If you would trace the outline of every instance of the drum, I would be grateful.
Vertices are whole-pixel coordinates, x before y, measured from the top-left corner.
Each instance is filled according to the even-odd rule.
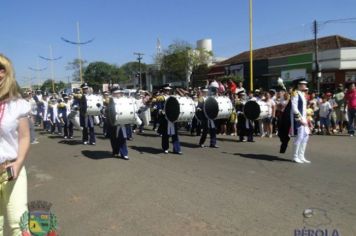
[[[247,102],[246,103],[244,107],[244,113],[246,118],[250,120],[255,120],[262,119],[268,117],[269,114],[268,109],[269,111],[267,103],[263,101],[257,101],[251,100]]]
[[[102,96],[98,95],[94,95],[92,94],[90,95],[86,95],[87,105],[87,115],[90,115],[97,116],[101,114],[101,110],[103,107],[103,100]]]
[[[99,125],[100,124],[100,120],[99,116],[94,116],[94,123],[95,125]]]
[[[139,117],[146,126],[150,124],[149,123],[151,120],[151,112],[149,108],[150,107],[144,106],[143,106],[139,108],[138,115]]]
[[[142,121],[139,118],[136,110],[135,99],[130,97],[122,97],[118,98],[111,98],[108,107],[108,114],[109,122],[114,126],[120,125],[131,124],[141,125]]]
[[[229,97],[224,96],[220,96],[216,97],[215,96],[211,96],[206,99],[204,105],[204,113],[207,118],[212,120],[219,119],[228,119],[233,111],[234,111],[234,107]]]
[[[191,121],[193,118],[195,114],[195,105],[194,100],[189,97],[174,96],[170,96],[165,100],[165,104],[164,108],[166,119],[172,122],[180,122]]]
[[[72,123],[75,129],[76,128],[77,130],[81,130],[83,128],[80,125],[79,111],[77,110],[73,110],[69,113],[68,118]]]

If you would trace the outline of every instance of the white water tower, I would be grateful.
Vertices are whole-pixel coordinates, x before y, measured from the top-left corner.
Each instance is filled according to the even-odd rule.
[[[197,41],[197,49],[202,49],[207,52],[211,52],[211,54],[213,50],[212,45],[212,39],[202,39]],[[213,60],[213,57],[211,56],[209,56],[207,61],[205,62],[209,65],[211,65]]]
[[[198,40],[197,43],[197,49],[203,49],[209,52],[213,50],[212,45],[212,39],[200,39],[202,40]]]

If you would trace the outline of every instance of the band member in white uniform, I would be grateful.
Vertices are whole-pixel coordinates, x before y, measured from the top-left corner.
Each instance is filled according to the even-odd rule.
[[[300,78],[293,81],[295,83],[296,89],[292,94],[291,103],[291,126],[292,124],[291,130],[296,136],[294,140],[293,160],[298,163],[310,163],[310,161],[305,158],[305,152],[310,132],[307,121],[307,103],[304,92],[307,87],[307,82],[304,78]]]

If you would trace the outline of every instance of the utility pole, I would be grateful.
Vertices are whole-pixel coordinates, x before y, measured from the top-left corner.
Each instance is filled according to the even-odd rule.
[[[42,68],[39,67],[39,62],[37,58],[37,63],[36,68],[30,67],[28,68],[31,70],[35,72],[36,74],[36,78],[37,84],[39,80],[41,82],[39,82],[42,87],[42,81],[40,76],[40,72],[46,70],[47,68],[48,67]]]
[[[253,17],[252,4],[252,0],[249,0],[249,20],[250,38],[250,91],[253,92]]]
[[[139,52],[135,52],[134,55],[137,55],[137,59],[139,63],[139,87],[141,91],[142,89],[142,83],[141,68],[141,60],[144,58],[142,57],[144,54]]]
[[[61,59],[62,57],[53,58],[53,54],[52,47],[50,44],[49,48],[49,52],[50,56],[49,58],[41,56],[39,56],[40,58],[45,60],[49,62],[50,64],[51,73],[52,85],[52,91],[54,94],[55,90],[54,82],[55,84],[54,80],[55,82],[54,73],[54,61]]]
[[[53,54],[52,47],[50,44],[50,57],[51,59],[50,64],[51,70],[52,86],[52,90],[53,94],[55,92],[54,79],[54,73],[53,58]]]
[[[314,19],[313,26],[314,40],[315,58],[315,65],[314,82],[316,79],[317,85],[317,90],[318,96],[320,93],[320,78],[321,76],[319,63],[318,58],[318,22],[315,20]]]
[[[81,83],[83,83],[83,74],[82,70],[83,64],[82,66],[83,61],[82,60],[81,49],[81,45],[85,45],[90,43],[94,41],[94,38],[90,40],[84,42],[80,41],[80,29],[79,22],[77,22],[77,41],[71,41],[62,37],[61,38],[64,42],[69,43],[78,47],[78,56],[79,70],[79,74]]]
[[[80,33],[79,22],[77,22],[77,39],[78,51],[79,67],[80,78],[81,84],[83,83],[82,68],[81,50],[80,45]]]

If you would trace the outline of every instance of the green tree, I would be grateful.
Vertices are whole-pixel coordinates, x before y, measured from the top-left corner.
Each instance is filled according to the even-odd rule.
[[[82,72],[84,73],[87,62],[86,60],[74,59],[73,61],[69,62],[68,63],[66,67],[66,71],[67,70],[73,71],[72,76],[72,80],[75,81],[80,81],[80,60],[82,64]]]
[[[140,70],[140,66],[139,62],[128,62],[121,66],[120,68],[124,74],[125,75],[125,79],[123,80],[127,80],[130,78],[137,75],[138,74]],[[145,73],[147,70],[147,64],[143,63],[141,63],[141,73]]]
[[[162,72],[167,76],[169,80],[178,80],[190,82],[190,77],[194,70],[199,66],[204,64],[208,64],[209,60],[212,56],[212,52],[208,52],[203,49],[194,49],[188,42],[184,41],[176,41],[168,47],[168,49],[163,52],[163,54],[156,58],[156,64],[160,65]]]
[[[85,70],[84,75],[84,80],[88,83],[89,83],[92,88],[96,91],[100,90],[102,88],[102,84],[107,83],[119,83],[120,79],[125,79],[124,76],[124,72],[119,68],[115,65],[109,64],[105,62],[93,62],[88,65]]]
[[[48,79],[42,84],[42,85],[40,89],[43,91],[52,92],[59,92],[66,88],[66,84],[62,81],[54,81],[54,83],[51,82],[54,80]],[[54,87],[54,91],[53,90],[53,85]]]

